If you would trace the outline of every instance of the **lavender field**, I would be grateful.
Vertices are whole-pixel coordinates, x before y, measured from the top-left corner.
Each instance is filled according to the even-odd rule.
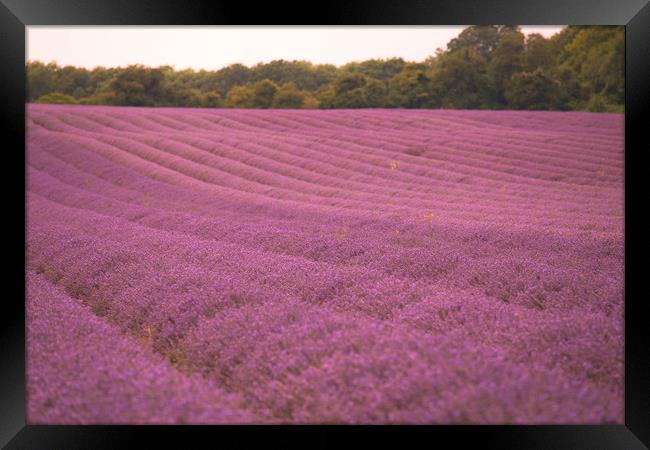
[[[602,113],[429,110],[261,110],[110,107],[29,104],[27,108],[27,410],[29,423],[623,423],[623,330],[624,289],[623,115]]]

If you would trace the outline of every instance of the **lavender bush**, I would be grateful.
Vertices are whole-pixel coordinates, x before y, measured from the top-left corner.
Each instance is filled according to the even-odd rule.
[[[28,422],[43,423],[623,423],[623,116],[602,113],[414,110],[228,110],[27,105],[27,328]]]

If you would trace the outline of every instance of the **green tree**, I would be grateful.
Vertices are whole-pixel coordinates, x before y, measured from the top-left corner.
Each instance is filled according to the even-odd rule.
[[[203,107],[203,95],[198,89],[190,88],[185,88],[180,91],[178,96],[176,98],[176,102],[169,106],[195,107]]]
[[[314,96],[307,94],[304,99],[302,106],[303,108],[308,109],[312,109],[319,108],[320,106],[320,101]]]
[[[524,52],[524,35],[520,32],[518,28],[505,27],[499,30],[499,40],[497,45],[491,53],[489,61],[487,65],[487,76],[490,83],[495,107],[501,107],[505,106],[507,102],[505,98],[505,85],[514,73],[521,71],[523,64],[522,60]]]
[[[507,99],[509,107],[517,109],[540,110],[556,109],[560,96],[560,83],[547,74],[543,69],[539,68],[532,72],[522,72],[514,74],[511,79],[506,84],[505,98]]]
[[[249,83],[251,78],[251,69],[241,64],[234,64],[223,68],[209,75],[208,78],[201,83],[201,89],[205,91],[214,90],[218,92],[221,96],[225,97],[232,87],[240,85],[244,85]]]
[[[253,103],[255,107],[262,108],[268,108],[272,107],[275,96],[278,90],[278,86],[272,81],[268,79],[265,79],[257,82],[253,85],[254,97]]]
[[[201,106],[209,108],[218,108],[223,106],[223,101],[221,97],[217,91],[208,91],[210,92],[203,93],[201,99]]]
[[[86,90],[83,87],[79,86],[74,89],[72,96],[78,100],[87,96]]]
[[[91,96],[83,98],[78,103],[89,105],[119,105],[115,92],[106,91],[104,92],[98,92]]]
[[[364,95],[366,99],[366,103],[364,106],[372,108],[385,107],[387,102],[386,95],[387,90],[386,87],[386,83],[379,80],[373,78],[369,78],[366,83],[364,87]]]
[[[110,88],[115,94],[117,104],[132,106],[154,106],[158,99],[162,97],[161,83],[163,79],[163,75],[162,70],[145,67],[141,65],[131,65],[120,71],[110,84]]]
[[[75,90],[80,88],[85,90],[90,76],[88,70],[69,65],[57,70],[57,88],[59,91],[68,95],[74,95]]]
[[[38,98],[35,102],[38,103],[63,104],[76,104],[77,100],[73,97],[59,92],[53,92],[44,95]]]
[[[436,107],[451,108],[476,109],[489,106],[489,84],[486,73],[486,64],[484,59],[475,49],[466,48],[461,50],[445,53],[439,56],[432,76],[433,102]]]
[[[522,70],[528,72],[532,72],[538,68],[547,70],[556,65],[557,52],[552,41],[537,33],[534,33],[526,36],[525,49],[522,59]]]
[[[87,95],[92,96],[100,92],[105,92],[109,90],[109,86],[112,80],[115,76],[118,70],[119,69],[101,67],[97,67],[89,72],[89,77],[87,87],[85,88]]]
[[[564,54],[562,66],[573,71],[577,80],[581,87],[581,103],[585,108],[593,96],[597,97],[591,104],[590,108],[596,108],[597,104],[605,102],[605,104],[620,105],[624,104],[624,59],[625,49],[624,32],[622,27],[575,27],[573,37],[564,47]]]
[[[38,98],[46,94],[53,92],[57,87],[56,73],[58,66],[54,63],[45,64],[41,62],[37,61],[28,63],[26,67],[27,95],[28,101],[34,101]]]
[[[298,89],[295,83],[290,82],[281,86],[275,95],[273,107],[276,108],[302,108],[307,96],[305,92]]]
[[[357,73],[362,74],[371,79],[374,79],[386,82],[401,72],[407,64],[402,58],[391,58],[389,59],[373,59],[361,62],[355,62],[349,63],[341,67],[340,72],[343,73]]]
[[[496,48],[500,39],[499,28],[493,25],[487,26],[482,26],[474,25],[466,28],[455,38],[452,39],[447,45],[447,49],[451,52],[470,49],[476,52],[482,58],[488,62],[492,53]]]
[[[239,85],[231,88],[227,95],[226,104],[228,107],[235,108],[250,108],[254,106],[255,96],[255,92],[251,87],[243,85]]]
[[[405,62],[402,58],[374,59],[350,63],[338,68],[333,65],[313,64],[307,61],[278,60],[249,67],[237,63],[215,71],[186,69],[176,70],[170,66],[152,68],[139,65],[117,68],[98,67],[92,70],[35,61],[26,64],[27,101],[47,101],[47,94],[59,93],[51,101],[64,101],[59,95],[67,95],[84,104],[211,107],[356,108],[387,107],[422,108],[551,108],[565,110],[624,111],[624,73],[625,40],[623,27],[569,26],[547,39],[536,33],[524,38],[518,26],[469,26],[448,43],[446,50],[438,49],[421,63]]]
[[[334,90],[333,84],[328,84],[323,86],[314,93],[314,97],[316,98],[319,103],[319,107],[323,109],[327,109],[334,108],[335,91]]]
[[[347,73],[340,76],[335,81],[333,86],[334,94],[332,102],[332,106],[336,108],[358,108],[366,106],[367,102],[367,98],[366,85],[368,81],[367,77],[360,73]]]
[[[568,66],[561,66],[559,67],[554,67],[552,71],[554,78],[558,82],[560,87],[557,105],[558,109],[563,110],[579,110],[583,108],[585,94],[582,92],[583,88],[580,83],[574,69]]]
[[[295,61],[275,60],[268,63],[259,63],[251,68],[251,82],[261,81],[267,79],[273,82],[277,85],[282,85],[293,81],[299,89],[312,92],[318,89],[322,86],[331,82],[336,76],[337,68],[332,65],[315,65],[306,61]]]
[[[435,101],[432,86],[432,80],[420,66],[407,66],[404,70],[390,80],[388,88],[388,104],[395,107],[412,108],[424,108],[433,106]]]
[[[612,103],[612,98],[599,94],[593,94],[589,99],[584,109],[587,111],[596,112],[607,112],[624,113],[624,105]]]

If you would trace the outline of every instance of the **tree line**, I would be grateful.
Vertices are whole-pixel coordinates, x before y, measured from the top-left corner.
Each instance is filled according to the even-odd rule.
[[[256,108],[425,108],[561,110],[624,112],[624,60],[625,40],[623,27],[595,26],[568,26],[549,38],[536,34],[524,35],[519,26],[470,26],[449,42],[446,49],[439,49],[423,62],[409,62],[400,58],[378,59],[350,63],[339,67],[328,64],[278,60],[249,67],[241,64],[234,64],[215,71],[186,69],[178,71],[169,66],[153,68],[139,65],[117,68],[98,67],[91,70],[72,66],[61,67],[55,63],[27,62],[27,102],[103,105]]]

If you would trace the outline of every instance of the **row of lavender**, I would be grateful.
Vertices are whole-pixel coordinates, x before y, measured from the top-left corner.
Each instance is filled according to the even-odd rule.
[[[30,422],[114,422],[514,422],[622,422],[623,331],[622,122],[618,116],[601,114],[427,111],[218,111],[30,105],[28,109],[27,230]],[[46,350],[63,341],[60,361]],[[156,383],[145,371],[165,372]],[[123,367],[142,372],[139,376],[124,376]],[[95,365],[92,352],[106,352]]]

